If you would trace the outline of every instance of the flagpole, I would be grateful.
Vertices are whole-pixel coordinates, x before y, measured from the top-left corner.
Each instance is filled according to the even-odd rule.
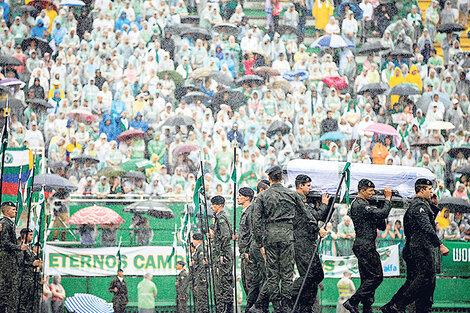
[[[209,297],[208,306],[209,312],[212,312],[214,307],[214,302],[216,308],[215,291],[212,287],[212,283],[213,279],[212,278],[213,273],[212,268],[212,263],[211,256],[205,242],[206,233],[205,224],[203,221],[202,213],[200,213],[201,232],[203,235],[202,246],[203,244],[203,252],[204,258],[208,263],[209,267],[208,271],[204,266],[205,272],[206,280],[208,283],[208,299]]]
[[[38,236],[36,244],[36,250],[37,248],[36,255],[36,259],[40,260],[43,257],[40,257],[42,251],[41,250],[41,235],[43,230],[42,229],[43,222],[45,223],[44,219],[45,215],[45,211],[43,216],[42,210],[45,210],[45,203],[46,199],[44,197],[44,201],[42,205],[41,210],[40,217],[38,218],[39,226]],[[37,270],[39,271],[35,272],[35,280],[34,286],[37,286],[38,284],[39,279],[40,275],[40,269],[38,266]],[[34,307],[37,307],[39,312],[40,306],[40,300],[36,305],[36,301],[39,300],[40,294],[40,293],[35,296],[34,301],[35,304]],[[43,184],[43,188],[42,192],[44,193],[44,189],[45,187]]]
[[[22,177],[22,166],[20,166],[20,170],[18,182],[17,198],[21,191],[21,187],[22,181],[21,183]],[[21,213],[20,211],[18,215],[18,210],[20,206],[20,204],[19,200],[16,206],[17,208],[17,214],[15,218],[15,225],[17,225],[19,219],[20,219],[22,211]],[[22,203],[22,207],[23,207],[24,203]],[[23,199],[23,197],[20,198]],[[3,169],[2,172],[3,174]],[[0,202],[1,204],[1,199]]]
[[[237,242],[236,237],[236,225],[237,221],[236,217],[237,205],[237,187],[236,164],[237,155],[236,150],[237,142],[235,138],[234,152],[233,157],[233,171],[232,175],[233,183],[233,232],[234,236],[233,265],[234,287],[234,295],[235,309],[235,313],[238,313],[237,289],[237,283],[236,262],[237,264],[236,251]]]
[[[1,166],[0,187],[0,203],[2,203],[3,197],[3,185],[4,169],[6,152],[8,141],[8,134],[7,130],[8,124],[8,115],[9,117],[8,110],[8,97],[7,99],[7,104],[4,112],[5,122],[2,135],[2,149]]]

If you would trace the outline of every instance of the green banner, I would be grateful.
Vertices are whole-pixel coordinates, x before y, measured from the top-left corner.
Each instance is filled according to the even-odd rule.
[[[442,256],[441,271],[442,275],[447,276],[470,277],[470,243],[466,242],[454,241],[447,241],[443,243],[449,250],[450,252],[448,256]]]

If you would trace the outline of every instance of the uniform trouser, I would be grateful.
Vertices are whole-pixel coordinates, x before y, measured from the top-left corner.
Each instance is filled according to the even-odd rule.
[[[113,301],[113,305],[114,313],[125,313],[126,311],[126,304],[120,301]]]
[[[292,292],[294,272],[294,248],[293,241],[287,240],[286,241],[276,242],[268,242],[265,244],[266,260],[266,280],[260,293],[263,298],[266,296],[271,302],[278,301],[290,301],[292,298]]]
[[[177,298],[176,300],[177,308],[177,312],[180,313],[187,313],[187,305],[188,299],[186,298]]]
[[[201,282],[196,285],[195,296],[195,312],[198,313],[205,313],[209,312],[208,288],[208,284],[204,281],[205,282]]]
[[[18,313],[32,313],[37,311],[37,307],[36,298],[38,296],[37,292],[37,288],[35,288],[35,279],[33,273],[26,272],[20,272],[20,278],[21,291],[19,294],[19,308]]]
[[[230,308],[226,308],[227,304],[233,309],[234,294],[233,293],[233,264],[232,260],[228,257],[224,259],[224,263],[220,263],[220,257],[216,257],[214,262],[215,278],[215,288],[217,304],[217,312],[226,312]]]
[[[265,279],[265,267],[264,260],[258,260],[252,255],[250,255],[250,263],[246,261],[244,257],[241,258],[242,272],[242,281],[246,296],[246,313],[254,305],[258,297],[261,288]]]
[[[295,260],[300,277],[295,280],[293,287],[293,301],[298,295],[303,282],[305,279],[305,285],[299,298],[297,311],[302,312],[311,312],[313,304],[314,304],[318,290],[318,286],[324,277],[323,269],[318,252],[316,249],[315,242],[309,241],[302,241],[296,240],[294,245],[295,249]],[[309,272],[307,274],[308,267],[312,257],[313,256],[312,264]]]
[[[14,252],[10,252],[2,251],[0,254],[0,313],[16,313],[18,309],[19,282],[16,253]]]
[[[406,264],[407,278],[404,284],[391,299],[390,303],[395,303],[401,307],[405,307],[409,304],[416,302],[416,313],[425,313],[430,312],[433,302],[433,295],[436,283],[436,277],[434,255],[432,249],[423,249],[420,251],[413,250],[413,256],[408,256],[404,252],[404,256]]]
[[[374,245],[368,244],[353,246],[353,251],[357,258],[361,282],[360,286],[354,295],[349,299],[350,303],[357,305],[360,301],[366,307],[370,308],[374,302],[375,291],[380,285],[383,280],[383,271],[379,253],[377,251]]]

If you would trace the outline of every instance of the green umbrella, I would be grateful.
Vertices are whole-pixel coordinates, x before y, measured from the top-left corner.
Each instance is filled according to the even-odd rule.
[[[121,176],[125,174],[127,172],[118,166],[109,166],[101,169],[97,172],[97,176],[107,176],[105,177]]]
[[[159,79],[163,79],[165,78],[165,74],[168,73],[169,75],[169,79],[173,80],[176,86],[176,87],[181,86],[184,82],[184,78],[177,72],[173,70],[165,70],[167,71],[162,71],[157,74],[157,75]]]
[[[150,161],[146,159],[132,159],[120,165],[120,166],[124,171],[128,172],[132,171],[136,171],[140,169],[147,169],[155,167],[155,165]]]

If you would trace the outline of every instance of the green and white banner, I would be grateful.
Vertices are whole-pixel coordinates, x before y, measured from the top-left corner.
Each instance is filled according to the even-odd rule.
[[[325,277],[342,277],[344,272],[348,270],[352,273],[352,277],[359,277],[359,272],[357,259],[354,255],[342,257],[337,257],[325,255],[322,255],[323,269],[324,269]],[[400,276],[399,261],[399,245],[394,245],[378,249],[382,264],[384,276],[388,277],[393,276]]]
[[[52,275],[95,276],[111,276],[116,275],[118,268],[118,247],[94,248],[65,248],[52,245],[45,245],[45,275]],[[176,265],[177,261],[185,261],[185,252],[182,247],[178,247],[174,252],[172,246],[141,246],[139,247],[121,247],[120,250],[122,261],[122,267],[125,275],[134,276],[142,276],[147,273],[151,273],[156,276],[176,275]]]

